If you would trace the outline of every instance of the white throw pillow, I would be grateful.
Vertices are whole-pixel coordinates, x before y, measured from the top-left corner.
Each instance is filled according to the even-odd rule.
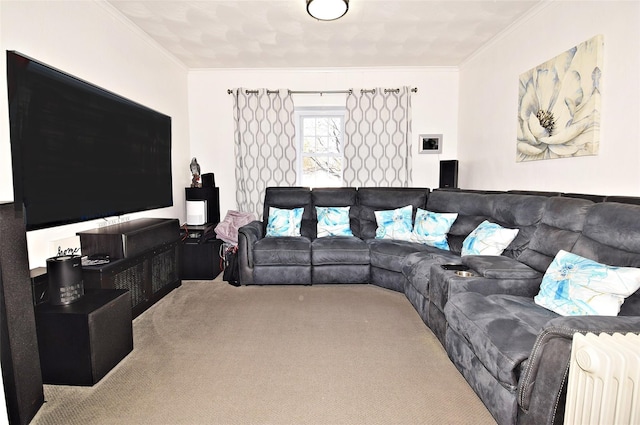
[[[416,214],[414,227],[412,233],[412,241],[424,244],[445,250],[450,250],[447,239],[447,234],[458,215],[457,213],[438,213],[427,211],[422,209],[418,209]]]
[[[501,255],[504,250],[517,236],[519,229],[511,229],[505,228],[495,223],[485,220],[479,225],[465,238],[461,251],[461,256],[470,255]]]
[[[304,208],[286,209],[281,209],[273,207],[269,207],[269,214],[266,235],[268,237],[300,236],[301,222]]]
[[[412,215],[413,207],[410,205],[393,210],[377,211],[374,212],[377,224],[376,239],[390,239],[410,241],[411,237],[412,227]]]
[[[349,216],[350,206],[345,207],[316,207],[317,219],[317,236],[318,238],[330,236],[354,236],[350,228],[350,221]]]
[[[564,316],[571,315],[592,315],[617,316],[626,297],[636,292],[640,287],[640,269],[636,268],[608,266],[586,258],[561,250],[556,256],[546,271],[541,284],[539,293],[534,298],[535,303]]]

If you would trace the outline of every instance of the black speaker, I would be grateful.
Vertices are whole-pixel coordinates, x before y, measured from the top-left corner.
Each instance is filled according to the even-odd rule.
[[[81,257],[77,255],[65,255],[50,258],[46,260],[48,281],[49,286],[48,291],[49,303],[53,305],[66,305],[74,302],[81,298],[84,293],[82,276]]]
[[[444,160],[440,162],[439,188],[458,188],[458,160]]]
[[[205,173],[204,175],[203,173],[201,177],[202,181],[202,187],[215,187],[215,178],[214,173]]]
[[[35,415],[44,401],[44,397],[38,348],[32,292],[28,263],[25,227],[21,211],[16,209],[13,204],[0,204],[0,355],[3,381],[9,422],[13,424],[28,424]]]

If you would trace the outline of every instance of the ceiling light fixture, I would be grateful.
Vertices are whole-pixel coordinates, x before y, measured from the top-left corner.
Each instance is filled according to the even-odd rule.
[[[347,13],[349,0],[307,0],[307,11],[309,15],[318,20],[325,21],[329,21],[339,19]]]

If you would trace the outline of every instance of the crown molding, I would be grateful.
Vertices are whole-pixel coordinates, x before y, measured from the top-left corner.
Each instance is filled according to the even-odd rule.
[[[185,64],[159,44],[151,37],[118,10],[106,0],[95,0],[93,1],[111,15],[111,16],[122,24],[143,41],[152,47],[168,59],[186,71],[190,70]]]
[[[311,73],[333,73],[356,72],[361,72],[374,70],[384,72],[450,72],[458,72],[459,66],[420,66],[378,67],[372,66],[370,67],[331,67],[305,68],[301,67],[281,68],[190,68],[189,73],[227,72],[254,72],[277,73],[288,72]]]
[[[533,18],[555,2],[555,0],[543,0],[522,16],[515,20],[507,27],[488,41],[482,46],[471,54],[460,63],[459,69],[463,69],[468,64],[474,61],[476,58],[502,40],[508,37],[524,23]]]

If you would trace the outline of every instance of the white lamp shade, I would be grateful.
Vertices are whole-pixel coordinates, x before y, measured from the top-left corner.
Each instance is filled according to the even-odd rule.
[[[307,12],[313,17],[319,20],[335,20],[345,15],[348,10],[348,0],[307,0]]]

